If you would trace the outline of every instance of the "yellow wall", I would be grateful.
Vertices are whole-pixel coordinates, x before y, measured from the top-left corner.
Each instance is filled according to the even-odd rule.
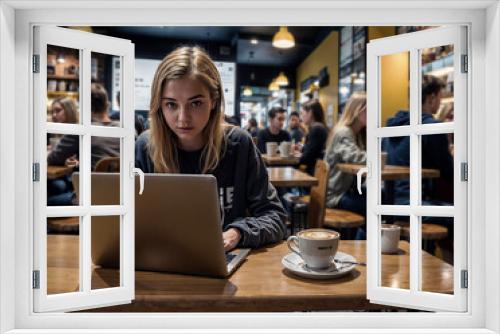
[[[338,74],[339,66],[338,64],[339,36],[338,32],[331,32],[328,36],[303,62],[297,69],[297,84],[296,91],[297,101],[300,97],[300,83],[311,76],[317,76],[319,72],[323,67],[327,66],[329,75],[329,85],[319,90],[319,99],[326,113],[329,106],[333,105],[333,124],[337,122],[338,108]],[[408,109],[409,103],[409,83],[408,58],[401,54],[397,55],[392,55],[383,57],[382,62],[382,124],[385,125],[387,119],[391,117],[399,110],[404,109]],[[396,30],[394,26],[387,26],[383,27],[368,27],[368,41],[394,35]]]
[[[397,111],[409,108],[409,62],[408,53],[399,53],[401,54],[390,55],[382,57],[381,62],[381,110],[382,108],[381,124],[385,127],[387,119],[393,116]],[[395,27],[369,27],[368,32],[368,41],[375,39],[395,35]]]
[[[331,32],[315,50],[302,62],[297,69],[297,73],[296,82],[297,82],[296,93],[297,101],[300,97],[300,83],[311,76],[317,76],[322,68],[327,67],[329,76],[329,85],[319,89],[319,99],[326,114],[329,107],[333,105],[333,113],[334,117],[333,124],[335,124],[336,120],[338,105],[338,32]]]
[[[381,125],[385,127],[387,119],[393,116],[399,110],[409,110],[409,55],[408,51],[403,53],[383,56],[381,60],[381,102],[382,114]]]

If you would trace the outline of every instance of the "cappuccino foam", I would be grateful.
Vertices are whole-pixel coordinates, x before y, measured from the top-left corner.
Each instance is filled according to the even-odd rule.
[[[302,233],[301,232],[300,237],[301,237],[309,239],[318,240],[324,240],[333,239],[337,236],[336,233],[325,231],[306,231]]]

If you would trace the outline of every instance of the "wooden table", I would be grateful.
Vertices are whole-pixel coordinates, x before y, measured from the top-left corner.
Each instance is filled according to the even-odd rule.
[[[282,267],[281,258],[289,252],[284,242],[279,244],[252,251],[240,268],[227,279],[220,279],[154,272],[136,271],[135,300],[130,304],[98,309],[100,311],[149,312],[227,312],[316,311],[386,309],[390,307],[371,304],[366,298],[366,266],[358,266],[349,274],[341,278],[321,281],[297,277]],[[76,291],[78,287],[78,236],[58,235],[48,235],[48,293]],[[453,290],[453,267],[428,253],[422,253],[423,271],[423,289],[449,293]],[[385,269],[382,276],[383,286],[408,288],[409,254],[409,244],[405,241],[400,241],[400,254],[392,255],[383,255],[382,260]],[[92,274],[92,288],[101,288],[118,285],[119,277],[115,269],[94,268]],[[343,240],[340,244],[340,251],[351,254],[360,262],[366,262],[366,241]]]
[[[71,173],[73,171],[73,167],[62,166],[48,165],[47,168],[47,179],[55,179],[66,175]]]
[[[309,187],[314,186],[318,184],[318,179],[306,173],[294,168],[290,167],[272,167],[267,169],[270,181],[275,187]]]
[[[294,166],[299,164],[300,159],[301,158],[297,156],[281,157],[280,155],[274,156],[270,156],[266,154],[261,155],[266,165],[271,166]]]
[[[392,180],[409,179],[410,175],[410,168],[405,166],[386,165],[382,171],[382,180]],[[356,175],[360,168],[367,167],[363,164],[358,164],[338,163],[336,166],[340,171],[351,174]],[[440,171],[436,169],[422,169],[422,178],[440,178]]]

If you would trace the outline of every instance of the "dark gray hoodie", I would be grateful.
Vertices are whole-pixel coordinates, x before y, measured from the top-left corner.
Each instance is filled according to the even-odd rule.
[[[219,189],[220,200],[224,208],[224,214],[223,231],[233,227],[239,230],[242,237],[237,247],[247,247],[256,248],[266,244],[277,242],[283,239],[286,234],[285,220],[286,214],[274,188],[269,181],[266,167],[261,158],[249,135],[244,131],[238,128],[230,128],[225,131],[226,149],[217,168],[209,173],[216,177]],[[136,142],[135,153],[135,165],[146,173],[154,173],[154,166],[150,158],[147,148],[149,140],[149,130],[140,135]],[[202,150],[191,152],[178,150],[178,156],[181,174],[201,174],[200,159]]]

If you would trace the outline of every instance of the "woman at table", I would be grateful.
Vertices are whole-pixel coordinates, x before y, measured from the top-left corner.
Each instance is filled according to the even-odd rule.
[[[329,163],[330,167],[327,191],[327,199],[326,203],[327,207],[342,209],[358,213],[362,215],[366,215],[366,199],[365,195],[360,195],[355,188],[355,176],[347,173],[342,172],[335,166],[339,163],[366,164],[366,96],[365,92],[354,92],[348,101],[341,117],[331,134],[328,143],[325,155],[325,160]]]
[[[216,177],[224,213],[223,234],[224,249],[229,250],[238,247],[257,247],[282,240],[287,232],[284,223],[286,214],[279,200],[275,189],[269,182],[266,168],[250,136],[246,131],[223,122],[224,112],[224,98],[220,75],[215,65],[208,55],[200,47],[180,47],[166,56],[158,66],[152,84],[150,110],[150,130],[141,134],[136,143],[136,166],[147,173],[172,173],[211,174]]]
[[[299,163],[306,166],[306,172],[311,175],[314,175],[316,160],[323,159],[326,140],[327,142],[328,130],[325,120],[325,114],[321,105],[317,99],[313,99],[303,104],[300,115],[301,119],[306,127],[308,128],[308,132],[306,136]]]
[[[48,205],[71,205],[73,197],[73,187],[69,175],[67,175],[59,178],[47,181],[47,201]],[[50,107],[51,118],[52,122],[59,123],[78,124],[78,114],[76,102],[72,99],[67,97],[60,97],[55,99],[54,99]],[[47,148],[49,152],[56,146],[62,135],[53,134],[49,133],[47,136]]]

